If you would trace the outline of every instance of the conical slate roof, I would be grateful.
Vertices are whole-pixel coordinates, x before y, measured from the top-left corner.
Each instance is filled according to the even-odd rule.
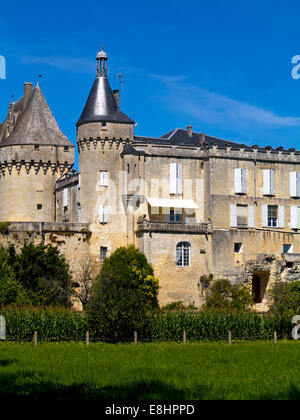
[[[1,142],[0,147],[16,145],[44,145],[67,146],[73,146],[69,139],[62,133],[38,85],[32,91],[24,109],[20,112],[15,126],[11,134],[6,139]],[[18,101],[15,105],[22,105],[24,100],[22,101]]]
[[[128,117],[118,108],[113,95],[107,76],[97,76],[95,80],[86,103],[84,109],[78,122],[77,121],[77,126],[90,122],[106,122],[121,123],[134,124],[134,122]]]

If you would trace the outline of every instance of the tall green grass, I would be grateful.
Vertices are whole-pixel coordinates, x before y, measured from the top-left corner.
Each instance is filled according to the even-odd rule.
[[[143,329],[137,332],[139,340],[146,341],[160,340],[181,341],[185,329],[188,340],[197,340],[201,339],[222,340],[227,339],[230,330],[234,339],[270,339],[276,330],[279,338],[291,338],[292,325],[290,318],[265,315],[254,313],[173,313],[169,313],[160,313],[149,316]],[[68,340],[83,340],[89,327],[87,318],[85,314],[58,308],[50,309],[29,308],[25,309],[9,308],[1,308],[0,313],[6,318],[7,332],[7,339],[22,341],[32,340],[33,334],[37,330],[39,340],[59,341]],[[120,341],[133,341],[133,331],[124,331]],[[91,332],[91,339],[105,339],[105,337],[94,337]]]

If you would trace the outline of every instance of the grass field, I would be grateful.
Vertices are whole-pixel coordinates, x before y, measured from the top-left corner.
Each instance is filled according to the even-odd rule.
[[[97,344],[59,343],[39,344],[36,348],[31,344],[2,343],[0,345],[0,399],[18,398],[30,399],[198,399],[300,399],[300,343],[236,343],[231,346],[222,343],[208,344],[176,344],[162,343],[140,344]]]

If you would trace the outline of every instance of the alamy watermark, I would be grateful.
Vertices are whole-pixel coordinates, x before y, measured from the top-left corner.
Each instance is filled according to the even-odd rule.
[[[300,79],[300,55],[295,55],[292,59],[292,64],[294,64],[295,65],[292,70],[291,74],[293,79],[296,80]]]
[[[6,60],[4,56],[0,55],[0,80],[2,79],[6,79]]]

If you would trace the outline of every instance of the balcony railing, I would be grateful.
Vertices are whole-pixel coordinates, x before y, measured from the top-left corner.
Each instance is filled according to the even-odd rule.
[[[167,232],[190,233],[211,233],[212,227],[211,223],[191,223],[173,222],[155,221],[153,220],[139,219],[137,223],[137,230],[147,232]]]

